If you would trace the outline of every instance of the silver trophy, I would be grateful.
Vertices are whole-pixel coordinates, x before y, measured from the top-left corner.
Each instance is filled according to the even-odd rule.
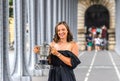
[[[47,58],[49,54],[49,45],[45,43],[41,46],[40,45],[40,50],[39,59],[39,63],[42,64],[48,64],[48,58]]]
[[[45,43],[42,44],[44,45],[40,45],[40,53],[38,55],[38,61],[36,65],[35,63],[35,69],[44,69],[49,68],[48,63],[48,58],[50,49],[49,44]]]

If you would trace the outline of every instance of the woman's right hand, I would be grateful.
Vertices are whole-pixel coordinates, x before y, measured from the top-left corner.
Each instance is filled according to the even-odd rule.
[[[33,50],[33,52],[37,54],[40,53],[40,46],[35,46]]]

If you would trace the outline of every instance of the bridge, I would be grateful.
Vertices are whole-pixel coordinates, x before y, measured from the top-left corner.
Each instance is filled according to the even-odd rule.
[[[14,13],[13,17],[14,21],[14,25],[10,25],[9,18],[9,0],[0,0],[0,54],[0,81],[35,81],[40,80],[47,81],[48,73],[47,73],[49,69],[44,69],[45,71],[45,76],[41,76],[41,70],[36,70],[34,66],[37,62],[38,58],[36,57],[38,56],[33,53],[33,47],[36,45],[41,45],[45,42],[50,43],[54,34],[54,28],[57,22],[61,21],[65,21],[69,24],[70,28],[71,29],[74,36],[74,40],[77,41],[80,47],[80,53],[79,57],[82,62],[75,70],[76,77],[77,81],[120,81],[120,63],[119,65],[120,57],[120,42],[119,44],[120,38],[120,32],[119,34],[120,26],[120,14],[120,0],[13,0],[13,5]],[[108,29],[108,50],[95,52],[94,50],[90,52],[86,51],[85,50],[85,42],[86,24],[90,24],[91,18],[88,22],[87,20],[88,14],[89,12],[93,18],[94,21],[94,18],[98,24],[96,18],[102,19],[101,18],[100,14],[98,14],[92,9],[96,8],[102,10],[100,12],[102,15],[105,9],[105,14],[103,15],[107,21],[101,24],[107,23]],[[14,42],[14,50],[9,49],[12,41],[13,44]],[[12,31],[10,26],[12,26],[13,30]],[[99,10],[95,11],[99,12]]]

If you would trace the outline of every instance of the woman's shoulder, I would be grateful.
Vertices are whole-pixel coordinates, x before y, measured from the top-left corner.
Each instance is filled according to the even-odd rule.
[[[70,43],[72,47],[74,46],[78,46],[78,43],[74,41],[71,41]]]
[[[73,41],[71,41],[71,52],[77,56],[78,56],[79,50],[79,46],[77,42]]]
[[[69,43],[73,44],[77,44],[77,42],[76,41],[72,41]]]

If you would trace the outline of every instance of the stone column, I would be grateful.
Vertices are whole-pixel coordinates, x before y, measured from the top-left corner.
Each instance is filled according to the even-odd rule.
[[[52,38],[53,36],[55,32],[54,33],[55,27],[55,26],[57,22],[58,18],[57,20],[58,14],[57,12],[58,8],[58,2],[57,4],[58,0],[53,0],[53,13],[52,18],[53,16],[52,20],[53,18],[53,28],[52,26],[53,31],[51,31],[52,33]]]
[[[47,9],[46,7],[46,14],[47,12],[46,17],[46,31],[44,33],[46,34],[46,38],[45,42],[50,43],[51,42],[52,34],[51,29],[53,28],[52,25],[52,21],[51,23],[52,19],[52,11],[53,13],[52,7],[53,3],[49,0],[47,0],[46,5]]]
[[[29,57],[28,60],[28,65],[27,66],[29,71],[29,75],[34,75],[34,73],[35,67],[34,67],[37,61],[36,57],[38,57],[34,54],[33,50],[34,46],[38,44],[39,43],[41,42],[36,42],[40,39],[36,37],[40,37],[38,36],[41,34],[37,35],[40,30],[38,30],[37,26],[39,25],[37,21],[39,17],[37,17],[39,13],[39,11],[37,11],[38,4],[39,4],[37,0],[33,1],[35,0],[27,0],[28,8],[28,19],[29,33],[29,44],[28,57]]]
[[[77,25],[78,29],[77,27],[78,33],[77,37],[78,39],[79,49],[81,50],[85,50],[85,36],[86,30],[84,26],[84,23],[85,19],[84,18],[86,17],[84,17],[86,9],[87,9],[86,5],[82,3],[82,0],[80,3],[80,0],[78,0],[78,10],[77,19],[78,17],[77,21]]]
[[[69,1],[71,0],[66,0],[66,4],[65,9],[66,9],[65,14],[66,15],[65,18],[68,24],[69,22],[69,14],[68,16],[69,12]]]
[[[9,1],[7,0],[0,0],[0,80],[3,81],[12,81],[11,77],[10,76],[10,71],[9,60],[8,55],[9,41],[9,31],[8,33],[9,29],[9,8],[8,4],[9,6]]]
[[[15,27],[15,42],[14,40],[15,44],[15,56],[14,67],[13,67],[14,69],[11,75],[13,81],[30,81],[30,77],[25,75],[29,75],[28,73],[26,57],[25,54],[26,56],[26,50],[25,52],[26,46],[26,41],[25,43],[26,37],[25,39],[26,35],[25,37],[26,25],[26,17],[27,19],[26,15],[27,17],[26,12],[26,0],[13,0],[14,11]]]
[[[116,0],[116,22],[115,35],[116,44],[115,49],[120,56],[120,14],[119,16],[120,12],[120,8],[119,3],[120,5],[120,0]]]
[[[75,42],[76,40],[77,42],[77,36],[78,32],[77,27],[77,8],[78,0],[71,0],[71,3],[72,5],[70,9],[71,9],[71,30],[73,34]]]
[[[115,40],[115,28],[112,28],[108,29],[108,50],[115,50],[115,43],[116,45]]]
[[[61,21],[62,21],[62,2],[61,1],[63,0],[58,0],[58,22]]]
[[[110,13],[110,21],[109,19],[110,23],[109,21],[110,25],[110,28],[108,30],[108,50],[115,50],[115,46],[116,42],[115,37],[115,20],[116,22],[115,17],[115,13],[116,11],[115,6],[115,2],[113,1],[112,3],[114,4],[110,4],[108,5],[108,9]]]

